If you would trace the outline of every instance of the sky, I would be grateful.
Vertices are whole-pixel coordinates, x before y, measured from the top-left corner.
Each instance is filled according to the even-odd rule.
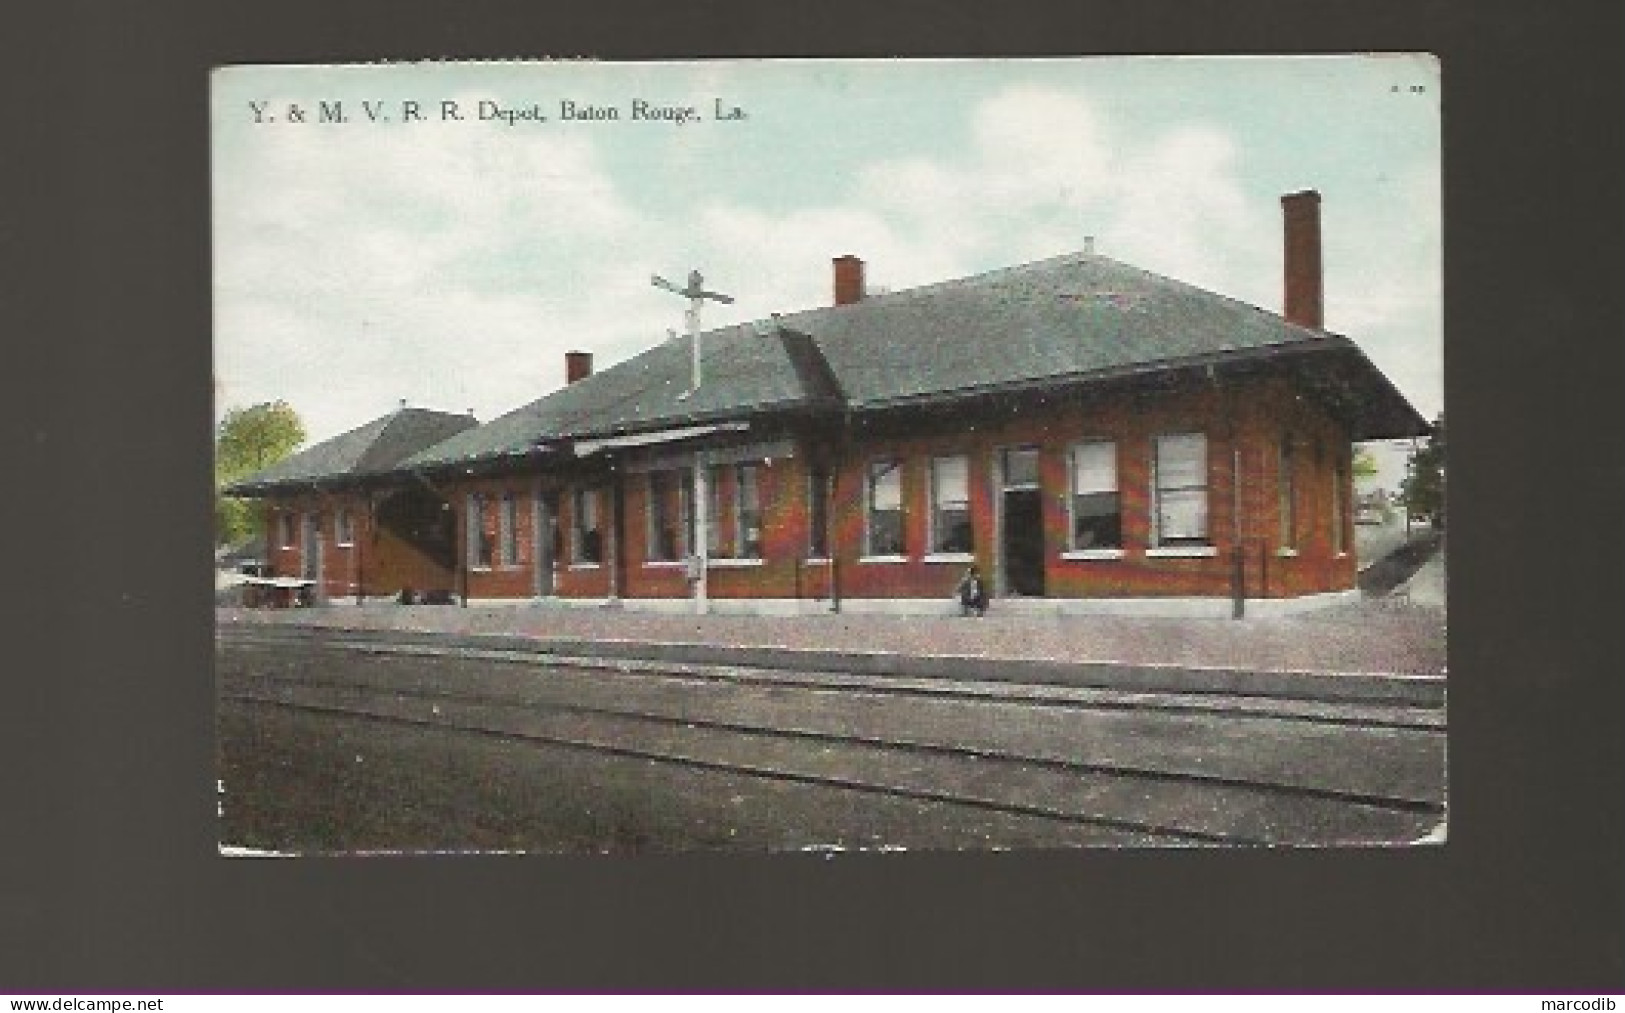
[[[493,418],[562,386],[566,350],[592,351],[598,370],[633,356],[683,327],[684,300],[649,283],[655,273],[680,283],[692,269],[736,302],[705,306],[706,328],[828,304],[833,256],[863,257],[870,287],[906,288],[1081,250],[1091,237],[1097,253],[1277,312],[1282,308],[1280,195],[1309,188],[1322,193],[1326,328],[1352,338],[1426,418],[1443,411],[1439,82],[1437,62],[1420,54],[1305,57],[1068,58],[1048,60],[447,63],[219,68],[211,84],[215,417],[233,408],[284,399],[302,416],[313,444],[408,404]],[[1398,447],[1379,454],[1388,486],[1397,483],[1405,454]]]

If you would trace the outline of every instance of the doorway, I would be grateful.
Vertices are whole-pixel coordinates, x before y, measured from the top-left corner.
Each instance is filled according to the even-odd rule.
[[[1038,465],[1039,452],[1037,447],[1014,447],[1000,451],[1000,496],[1002,591],[1006,595],[1039,597],[1045,594],[1043,514]]]

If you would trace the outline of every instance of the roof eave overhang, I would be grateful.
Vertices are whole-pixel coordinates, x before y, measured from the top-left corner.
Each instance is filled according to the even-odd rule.
[[[854,414],[883,413],[901,409],[934,407],[981,398],[1128,385],[1163,377],[1202,374],[1217,378],[1276,364],[1292,372],[1308,371],[1314,363],[1331,360],[1345,363],[1361,391],[1363,403],[1352,410],[1343,405],[1356,441],[1424,436],[1432,428],[1350,338],[1322,331],[1313,339],[1224,351],[1092,371],[1061,374],[860,402],[851,406]]]
[[[1020,394],[1049,389],[1074,389],[1212,369],[1216,371],[1317,352],[1347,344],[1347,339],[1328,334],[1313,342],[1295,342],[1140,363],[1105,369],[1053,374],[1037,377],[857,402],[851,408],[855,413],[940,404],[993,395]],[[1343,344],[1330,344],[1330,339]]]

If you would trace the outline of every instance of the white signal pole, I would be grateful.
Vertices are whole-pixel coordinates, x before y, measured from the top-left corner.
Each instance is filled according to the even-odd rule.
[[[691,574],[694,588],[696,614],[706,614],[708,610],[707,572],[708,568],[708,490],[707,457],[702,451],[694,455],[693,488],[694,543],[691,555],[695,572]],[[689,397],[698,390],[702,382],[701,363],[701,308],[705,299],[727,304],[735,301],[730,295],[704,290],[701,272],[694,270],[689,273],[686,288],[680,288],[657,275],[651,277],[652,285],[688,298],[688,306],[685,312],[685,324],[691,347],[692,360],[690,389],[679,398]]]

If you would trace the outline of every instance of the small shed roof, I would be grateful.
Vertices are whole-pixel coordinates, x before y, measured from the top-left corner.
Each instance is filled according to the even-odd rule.
[[[372,422],[310,447],[226,487],[228,494],[254,494],[281,488],[304,486],[317,482],[387,473],[412,454],[479,425],[474,417],[417,408],[402,408]]]

